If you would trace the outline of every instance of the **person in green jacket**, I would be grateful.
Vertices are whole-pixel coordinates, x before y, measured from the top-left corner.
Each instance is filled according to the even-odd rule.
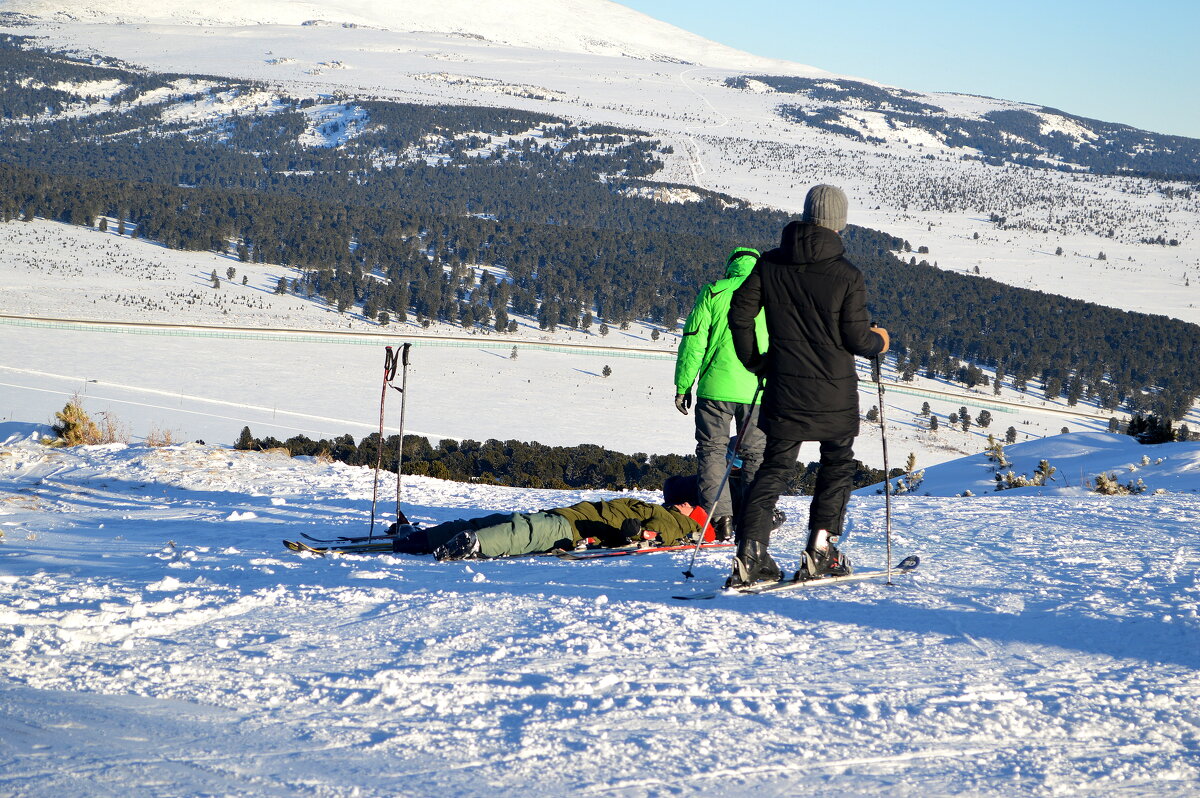
[[[740,444],[741,473],[736,488],[739,492],[751,483],[762,461],[766,436],[757,428],[758,404],[753,404],[759,379],[746,369],[735,353],[728,325],[728,312],[732,295],[752,271],[760,253],[753,248],[737,247],[729,255],[724,278],[705,286],[700,292],[685,325],[676,361],[675,378],[675,407],[686,416],[692,404],[691,390],[696,381],[695,426],[696,452],[699,463],[700,494],[703,507],[709,512],[718,539],[733,538],[734,495],[729,486],[716,495],[727,466],[727,455],[730,444],[730,422],[734,421],[743,438]],[[760,313],[756,321],[760,352],[768,349],[764,314]]]
[[[582,541],[592,539],[605,546],[618,546],[650,539],[661,545],[678,545],[693,542],[704,521],[703,511],[697,509],[695,478],[671,477],[663,484],[664,504],[660,505],[631,498],[581,502],[573,505],[530,513],[497,513],[477,518],[453,520],[427,528],[398,529],[393,544],[393,551],[404,553],[433,553],[438,560],[483,559],[549,551],[558,548],[573,549]]]

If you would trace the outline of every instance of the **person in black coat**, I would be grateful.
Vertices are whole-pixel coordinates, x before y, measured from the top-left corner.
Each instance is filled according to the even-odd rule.
[[[890,342],[886,329],[870,326],[863,275],[845,256],[840,231],[846,226],[847,198],[839,188],[820,184],[809,191],[801,220],[788,223],[782,233],[780,246],[763,254],[752,272],[733,295],[728,318],[735,351],[745,367],[766,380],[758,424],[767,437],[763,461],[745,499],[735,528],[738,545],[731,585],[779,580],[782,574],[768,552],[772,513],[804,441],[820,441],[820,469],[810,509],[808,538],[802,570],[809,577],[849,572],[849,566],[834,545],[841,533],[855,469],[852,444],[859,431],[859,404],[854,356],[873,358],[887,351]],[[770,344],[767,352],[758,351],[753,318],[764,308]]]

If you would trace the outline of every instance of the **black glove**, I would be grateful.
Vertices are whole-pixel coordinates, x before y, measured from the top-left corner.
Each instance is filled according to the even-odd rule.
[[[690,391],[680,394],[676,394],[674,401],[676,409],[682,414],[687,415],[692,403],[692,397]]]
[[[762,353],[756,353],[743,362],[744,367],[749,371],[759,377],[766,376],[768,361],[766,355]]]

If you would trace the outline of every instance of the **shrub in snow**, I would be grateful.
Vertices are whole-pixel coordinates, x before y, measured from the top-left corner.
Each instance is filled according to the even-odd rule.
[[[101,413],[99,424],[92,420],[83,408],[81,399],[77,394],[64,406],[63,410],[55,413],[56,423],[50,426],[56,437],[43,439],[45,445],[59,447],[68,446],[105,444],[128,441],[128,434],[110,413]]]
[[[894,482],[887,481],[883,483],[893,496],[915,491],[922,483],[924,476],[924,470],[916,471],[916,454],[910,452],[907,459],[905,469],[906,473]],[[885,489],[879,489],[875,492],[882,495]]]
[[[1004,451],[1003,446],[993,435],[989,434],[986,452],[987,457],[993,464],[993,469],[997,474],[1002,468],[1007,468],[1012,464],[1008,461]]]
[[[84,410],[77,397],[73,397],[62,410],[55,413],[56,423],[51,426],[57,438],[45,440],[48,445],[71,446],[96,442],[100,434],[99,429]]]
[[[1094,491],[1103,495],[1135,495],[1144,493],[1148,488],[1140,478],[1135,481],[1131,481],[1122,485],[1114,472],[1106,474],[1098,474],[1094,481]],[[1165,492],[1160,489],[1156,494]]]
[[[1021,487],[1042,486],[1051,481],[1057,469],[1049,464],[1047,460],[1041,460],[1038,467],[1031,477],[1024,474],[1017,475],[1011,470],[1003,475],[996,473],[995,478],[997,491]]]

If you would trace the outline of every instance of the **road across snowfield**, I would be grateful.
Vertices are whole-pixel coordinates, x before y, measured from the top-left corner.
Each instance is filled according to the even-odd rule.
[[[372,485],[370,470],[197,445],[46,450],[29,441],[30,426],[0,427],[0,495],[0,702],[0,791],[29,797],[114,791],[126,795],[229,793],[264,795],[826,795],[1194,795],[1200,783],[1200,582],[1200,500],[1190,491],[1119,499],[1013,491],[977,499],[905,497],[896,500],[894,547],[923,557],[921,570],[892,587],[872,583],[773,597],[734,597],[699,603],[675,602],[687,554],[578,563],[549,558],[446,564],[419,557],[319,558],[286,553],[280,538],[365,529]],[[425,522],[504,509],[531,510],[604,494],[505,489],[412,478],[404,486],[409,514]],[[882,563],[882,498],[855,498],[848,551],[861,565]],[[799,554],[804,499],[783,502],[790,519],[773,546],[786,563]],[[696,570],[700,584],[723,578],[729,555],[703,554]]]

